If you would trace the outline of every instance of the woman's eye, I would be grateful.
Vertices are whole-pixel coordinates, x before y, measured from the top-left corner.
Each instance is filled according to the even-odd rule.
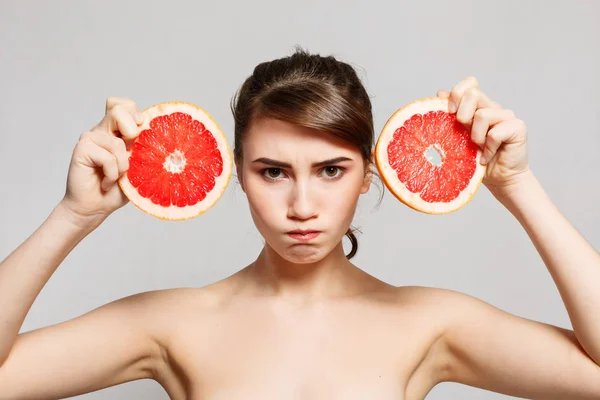
[[[268,168],[264,170],[263,173],[266,177],[273,180],[278,179],[282,177],[282,172],[280,168]]]
[[[332,166],[328,166],[323,169],[323,174],[324,174],[326,178],[331,179],[339,177],[341,175],[342,171],[340,167]]]

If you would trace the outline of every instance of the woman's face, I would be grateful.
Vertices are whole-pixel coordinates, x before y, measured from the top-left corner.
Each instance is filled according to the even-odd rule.
[[[244,191],[248,197],[251,215],[259,231],[268,245],[286,260],[297,263],[311,263],[322,259],[339,244],[352,221],[359,195],[368,191],[372,174],[365,174],[365,164],[359,151],[341,140],[313,129],[301,127],[274,119],[260,118],[252,122],[243,144],[243,163],[237,166],[237,173]],[[292,232],[296,230],[314,232],[306,234]]]

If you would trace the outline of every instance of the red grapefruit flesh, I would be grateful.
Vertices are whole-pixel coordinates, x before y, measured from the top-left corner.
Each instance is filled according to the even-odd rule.
[[[183,102],[168,102],[155,105],[143,111],[144,123],[141,127],[141,132],[128,150],[129,160],[129,169],[118,181],[123,192],[136,207],[157,218],[167,220],[183,220],[197,217],[213,206],[219,199],[229,182],[232,171],[232,158],[227,139],[217,124],[207,112],[194,104]]]
[[[376,165],[385,184],[398,199],[415,210],[430,214],[442,214],[456,211],[469,202],[478,189],[485,173],[485,166],[480,164],[481,150],[471,139],[470,131],[457,121],[455,114],[448,113],[448,99],[435,97],[418,100],[399,109],[387,121],[377,141],[375,152]]]

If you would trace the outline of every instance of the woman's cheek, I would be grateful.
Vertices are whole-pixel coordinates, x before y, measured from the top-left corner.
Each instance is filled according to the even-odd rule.
[[[356,206],[360,192],[360,188],[354,180],[347,179],[347,180],[338,184],[334,191],[330,191],[330,196],[329,196],[332,206],[336,209],[340,211],[344,210],[344,212],[353,212],[353,210]]]
[[[277,215],[283,212],[281,209],[284,204],[284,200],[281,187],[273,187],[274,184],[266,182],[252,182],[253,185],[251,190],[247,192],[248,199],[255,218],[260,220],[261,225],[265,224],[272,227],[276,224],[278,220],[283,218],[286,216]]]

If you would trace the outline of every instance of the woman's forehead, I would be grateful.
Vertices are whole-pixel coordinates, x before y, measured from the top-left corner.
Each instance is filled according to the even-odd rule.
[[[279,120],[268,118],[260,118],[253,122],[244,139],[243,148],[245,155],[251,158],[267,157],[272,158],[303,159],[312,160],[345,156],[353,159],[361,156],[359,151],[352,145],[328,133],[311,128],[303,127]]]

